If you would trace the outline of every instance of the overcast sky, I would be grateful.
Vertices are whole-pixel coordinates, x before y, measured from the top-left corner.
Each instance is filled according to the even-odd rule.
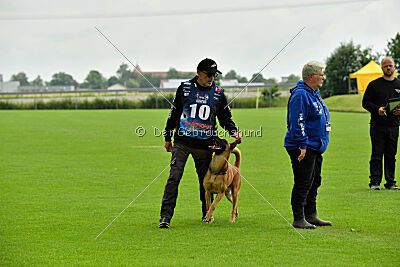
[[[4,80],[9,80],[11,75],[22,71],[26,73],[31,81],[39,74],[44,80],[50,80],[52,74],[62,71],[71,74],[78,82],[82,82],[90,70],[97,70],[107,77],[114,75],[120,64],[127,61],[107,41],[94,27],[98,27],[134,64],[138,62],[143,71],[166,71],[171,67],[184,71],[195,71],[198,62],[205,57],[210,57],[217,61],[219,69],[225,73],[232,69],[236,70],[238,74],[248,77],[259,71],[304,27],[303,31],[261,72],[265,78],[286,76],[292,73],[299,75],[304,63],[311,60],[324,61],[340,43],[352,40],[363,47],[370,46],[375,50],[383,52],[388,40],[400,30],[398,15],[400,8],[400,0],[375,1],[333,0],[328,1],[314,0],[290,0],[272,1],[250,0],[245,1],[221,0],[186,1],[182,0],[157,1],[147,0],[84,1],[80,0],[59,1],[41,0],[30,1],[0,0],[0,28],[1,32],[0,53],[0,74],[4,75]]]

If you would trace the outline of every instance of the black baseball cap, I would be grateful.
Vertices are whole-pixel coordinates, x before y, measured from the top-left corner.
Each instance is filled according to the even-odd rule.
[[[197,67],[197,70],[200,71],[204,71],[211,74],[217,73],[222,74],[222,72],[221,72],[217,69],[217,65],[215,61],[211,59],[208,58],[201,60]]]

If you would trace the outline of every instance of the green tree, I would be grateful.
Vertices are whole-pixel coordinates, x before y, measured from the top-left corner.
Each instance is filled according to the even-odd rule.
[[[232,70],[230,70],[230,71],[226,73],[223,77],[223,79],[237,79],[239,83],[244,83],[248,82],[247,78],[245,77],[243,77],[237,74],[236,71]]]
[[[129,88],[139,88],[140,86],[139,82],[132,78],[126,81],[126,87]]]
[[[301,78],[298,76],[294,74],[290,74],[288,77],[288,79],[287,83],[297,83]]]
[[[78,86],[78,83],[74,80],[72,76],[64,72],[60,72],[52,75],[52,78],[50,82],[49,81],[49,85],[54,86],[69,86],[73,85],[74,86]]]
[[[265,79],[265,81],[266,85],[271,86],[278,84],[277,79],[275,78],[267,78],[269,79]]]
[[[150,74],[144,74],[144,78],[142,75],[138,75],[136,79],[136,80],[140,85],[141,88],[157,87],[161,86],[160,85],[160,81],[162,77],[156,75],[154,76]]]
[[[278,84],[276,84],[269,88],[265,88],[261,91],[262,95],[262,96],[264,100],[269,102],[269,106],[272,106],[272,100],[277,97],[280,96],[281,93],[279,91]]]
[[[115,76],[111,76],[107,81],[107,85],[108,87],[113,85],[117,83],[119,83],[119,79]]]
[[[39,74],[35,79],[30,82],[30,85],[33,86],[42,86],[44,85],[43,81],[40,76]]]
[[[374,52],[371,47],[367,47],[367,48],[361,50],[361,48],[360,47],[359,60],[362,68],[362,66],[364,66],[370,62],[371,60],[377,63],[379,63],[379,59],[381,56],[382,55],[378,52]]]
[[[99,89],[104,89],[106,86],[106,81],[105,79],[99,71],[95,70],[91,70],[85,79],[83,84],[81,84],[80,88]]]
[[[190,79],[195,76],[195,73],[191,72],[187,73],[182,73],[177,70],[176,69],[171,67],[168,71],[167,74],[166,78],[169,79]]]
[[[133,77],[132,75],[133,75],[132,71],[130,70],[128,65],[124,63],[122,63],[119,67],[119,68],[116,72],[120,83],[125,85],[126,87],[126,81]]]
[[[196,74],[197,73],[191,72],[187,73],[181,73],[180,75],[180,79],[189,79],[193,78]]]
[[[280,94],[278,84],[276,84],[269,88],[265,88],[261,91],[262,95],[265,100],[269,99],[273,100],[272,99],[277,97],[281,95]]]
[[[261,73],[257,74],[259,73],[255,73],[252,75],[252,79],[251,77],[250,81],[255,82],[261,82],[266,83],[266,79],[264,79],[263,75]]]
[[[324,72],[326,76],[326,79],[321,89],[321,95],[324,97],[335,95],[347,94],[349,91],[349,74],[356,71],[372,60],[376,61],[379,57],[379,54],[373,52],[371,48],[366,48],[362,50],[360,45],[355,45],[352,40],[348,43],[341,43],[326,60],[326,67]]]
[[[238,77],[238,82],[243,83],[247,83],[248,81],[246,77],[242,76],[239,76],[238,74],[237,79]]]
[[[230,70],[230,71],[226,73],[223,77],[223,79],[237,79],[237,74],[234,70]]]
[[[167,74],[166,78],[169,79],[179,79],[180,77],[179,72],[174,68],[170,68],[167,73]]]
[[[23,72],[20,72],[17,74],[12,75],[11,80],[12,81],[18,81],[20,84],[20,86],[28,86],[29,84],[27,75]]]
[[[400,68],[400,33],[398,32],[395,36],[395,37],[389,40],[387,44],[387,48],[385,50],[386,55],[391,56],[394,60],[395,64],[397,68]]]

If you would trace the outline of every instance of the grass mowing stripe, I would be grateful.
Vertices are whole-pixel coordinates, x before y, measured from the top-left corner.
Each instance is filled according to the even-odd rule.
[[[170,164],[173,165],[175,161],[175,158],[171,160],[171,163],[168,163],[166,167],[148,184],[133,200],[118,214],[105,228],[95,237],[95,241],[113,222],[128,208],[142,193],[146,191],[146,190],[166,169]]]

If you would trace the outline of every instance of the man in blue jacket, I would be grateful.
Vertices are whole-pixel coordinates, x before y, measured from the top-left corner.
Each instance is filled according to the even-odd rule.
[[[291,95],[288,102],[287,113],[287,130],[284,142],[284,145],[290,157],[294,176],[294,185],[292,190],[291,203],[294,217],[293,226],[297,228],[310,229],[314,229],[318,226],[332,226],[331,222],[322,220],[317,217],[316,204],[316,200],[318,188],[321,184],[322,153],[326,151],[329,141],[329,134],[331,127],[329,122],[330,116],[329,111],[320,95],[319,90],[325,78],[323,72],[324,65],[320,62],[312,61],[304,65],[302,72],[302,76],[303,80],[298,81],[297,85],[290,90]]]

